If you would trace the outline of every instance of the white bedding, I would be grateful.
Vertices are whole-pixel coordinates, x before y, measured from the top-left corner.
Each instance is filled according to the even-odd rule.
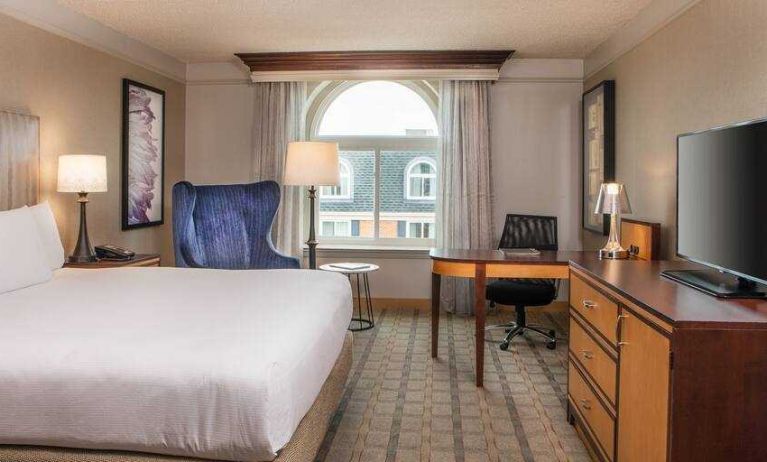
[[[139,451],[230,460],[271,460],[288,441],[302,418],[310,408],[340,353],[351,314],[351,294],[347,279],[337,274],[305,270],[234,271],[170,268],[125,268],[97,270],[64,269],[56,271],[52,282],[0,295],[0,444],[21,444]]]

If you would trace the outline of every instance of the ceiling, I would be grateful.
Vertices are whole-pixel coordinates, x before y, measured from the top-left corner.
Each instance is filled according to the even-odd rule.
[[[516,49],[516,57],[539,58],[584,58],[598,45],[632,18],[653,0],[299,0],[56,0],[61,3],[107,26],[185,62],[211,62],[230,61],[235,52],[469,49]]]

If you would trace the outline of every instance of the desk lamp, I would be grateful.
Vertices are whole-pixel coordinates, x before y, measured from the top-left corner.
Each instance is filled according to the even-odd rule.
[[[619,218],[621,213],[631,213],[631,208],[624,185],[619,183],[603,183],[601,186],[594,214],[610,214],[610,229],[608,241],[605,245],[599,252],[599,257],[605,259],[627,259],[630,253],[622,247],[619,241]]]

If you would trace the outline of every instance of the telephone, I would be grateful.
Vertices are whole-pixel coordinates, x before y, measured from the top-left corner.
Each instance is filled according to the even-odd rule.
[[[130,250],[113,245],[109,244],[103,244],[105,245],[96,246],[95,251],[98,258],[104,260],[130,260],[135,256],[135,252]]]

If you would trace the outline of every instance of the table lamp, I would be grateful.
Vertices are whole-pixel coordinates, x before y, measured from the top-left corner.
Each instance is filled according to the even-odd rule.
[[[336,186],[340,184],[338,149],[338,144],[330,142],[290,142],[288,146],[283,184],[290,185],[309,186],[308,195],[310,202],[310,213],[309,236],[307,242],[309,249],[309,265],[310,269],[316,269],[316,251],[317,241],[315,237],[315,221],[314,216],[316,193],[316,186]]]
[[[619,217],[621,213],[631,213],[631,208],[624,185],[619,183],[603,183],[601,186],[594,214],[610,214],[610,229],[608,241],[605,245],[599,252],[599,257],[606,259],[623,259],[628,258],[629,252],[622,247],[619,241]]]
[[[87,196],[89,192],[107,192],[107,177],[106,156],[100,155],[61,155],[58,159],[58,177],[57,192],[64,192],[77,193],[80,206],[80,218],[78,239],[73,254],[67,258],[69,262],[92,262],[97,260],[88,236],[86,214]]]

